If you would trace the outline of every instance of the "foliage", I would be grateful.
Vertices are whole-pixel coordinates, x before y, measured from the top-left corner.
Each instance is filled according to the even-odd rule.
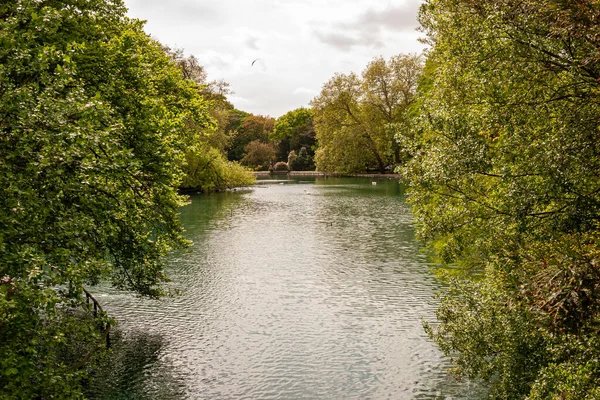
[[[478,378],[488,381],[493,380],[495,384],[491,397],[506,398],[520,398],[520,394],[528,392],[537,375],[538,368],[548,362],[549,358],[543,347],[543,336],[536,328],[534,321],[526,310],[519,305],[502,287],[502,279],[491,268],[482,281],[453,280],[449,290],[442,299],[441,305],[436,314],[440,325],[433,329],[431,325],[426,325],[426,330],[439,344],[441,349],[447,354],[452,356],[456,366],[453,372],[471,378]]]
[[[275,122],[273,130],[269,136],[269,140],[277,145],[277,160],[285,160],[293,150],[296,154],[300,152],[301,148],[305,148],[305,150],[312,163],[312,157],[314,156],[313,149],[316,145],[315,133],[313,123],[312,110],[304,108],[298,108],[287,113],[278,118]]]
[[[301,171],[314,170],[314,164],[312,159],[309,155],[305,147],[302,147],[297,155],[293,150],[289,153],[288,158],[288,165],[290,170],[297,171]]]
[[[232,112],[234,109],[233,105],[228,101],[226,96],[233,93],[229,88],[230,84],[222,80],[216,81],[208,81],[208,76],[204,69],[193,55],[185,57],[182,49],[174,50],[165,47],[165,51],[181,70],[183,78],[195,82],[198,86],[198,90],[203,99],[207,101],[209,111],[210,115],[215,123],[214,129],[205,131],[203,136],[199,137],[203,145],[206,144],[213,148],[217,149],[221,152],[225,152],[233,140],[232,132],[229,126]]]
[[[411,124],[410,111],[413,104],[418,80],[422,69],[422,57],[415,55],[397,55],[386,61],[382,58],[376,58],[368,64],[360,77],[353,73],[347,74],[337,74],[325,84],[320,94],[312,102],[316,136],[319,146],[314,157],[318,170],[334,172],[364,172],[369,169],[375,169],[384,174],[387,167],[407,161],[401,157],[401,150],[395,136],[406,131]]]
[[[265,143],[269,143],[269,135],[273,130],[275,121],[272,117],[249,114],[242,118],[234,136],[231,144],[228,150],[228,159],[234,161],[241,161],[247,153],[246,147],[250,142],[259,141]]]
[[[274,166],[273,170],[277,172],[288,172],[289,170],[287,163],[283,162],[277,162]]]
[[[600,124],[598,36],[600,8],[596,2],[513,1],[478,2],[471,0],[429,0],[421,7],[420,18],[431,47],[426,77],[421,81],[419,105],[422,111],[412,146],[417,151],[405,173],[412,187],[410,196],[419,226],[419,236],[435,250],[441,262],[458,266],[459,280],[444,297],[439,314],[441,325],[430,333],[447,353],[456,355],[459,373],[491,380],[496,398],[580,398],[581,393],[592,393],[600,383],[597,337],[600,307],[598,261],[598,227],[600,204],[600,143],[596,138]]]
[[[247,144],[245,148],[245,155],[240,162],[243,164],[261,170],[267,170],[275,159],[275,150],[272,144],[266,143],[259,140],[255,140]]]
[[[221,152],[214,148],[209,147],[193,153],[191,152],[186,153],[187,161],[185,169],[186,174],[182,181],[180,188],[193,191],[208,192],[222,191],[231,188],[250,185],[255,182],[255,178],[249,170],[236,162],[228,161]]]
[[[298,156],[294,150],[292,150],[288,155],[288,159],[287,164],[290,170],[297,170],[293,167],[296,167],[298,160]]]
[[[234,187],[245,186],[253,183],[255,179],[251,172],[242,167],[238,163],[229,161],[225,158],[225,152],[236,136],[236,132],[231,130],[237,118],[240,114],[227,99],[226,95],[232,93],[229,89],[229,84],[223,81],[207,81],[207,74],[194,56],[185,57],[182,50],[173,50],[163,47],[168,55],[181,70],[183,78],[195,82],[202,97],[208,101],[209,113],[215,123],[214,129],[204,130],[203,135],[198,137],[194,147],[190,148],[186,153],[186,163],[184,167],[185,176],[180,186],[180,189],[206,192],[213,191],[220,191]],[[193,122],[187,121],[193,127]]]
[[[197,144],[200,133],[212,127],[207,105],[200,96],[197,84],[185,79],[160,46],[143,32],[141,22],[127,18],[121,1],[96,0],[51,2],[16,1],[0,5],[0,184],[0,392],[3,398],[79,398],[85,363],[102,338],[98,327],[110,322],[105,318],[91,318],[83,296],[83,285],[109,280],[117,287],[153,297],[162,294],[161,283],[166,282],[162,258],[170,249],[185,246],[177,211],[183,200],[174,189],[180,182],[185,153]]]

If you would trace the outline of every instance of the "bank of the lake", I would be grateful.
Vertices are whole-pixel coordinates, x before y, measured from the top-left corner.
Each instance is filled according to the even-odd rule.
[[[253,174],[258,178],[267,179],[265,178],[273,177],[288,176],[292,178],[299,177],[306,177],[310,176],[315,177],[335,177],[358,178],[366,178],[389,179],[394,179],[398,180],[401,179],[401,175],[397,174],[371,174],[367,173],[361,174],[350,174],[328,173],[317,171],[297,171],[281,172],[259,171],[254,171]]]

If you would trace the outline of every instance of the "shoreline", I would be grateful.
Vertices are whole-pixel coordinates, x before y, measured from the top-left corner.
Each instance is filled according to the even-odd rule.
[[[316,171],[300,171],[280,172],[272,173],[268,171],[252,171],[255,177],[283,176],[291,177],[300,176],[307,176],[330,177],[355,177],[376,178],[401,179],[401,174],[379,174],[381,173],[371,174],[366,173],[358,174],[327,173]]]

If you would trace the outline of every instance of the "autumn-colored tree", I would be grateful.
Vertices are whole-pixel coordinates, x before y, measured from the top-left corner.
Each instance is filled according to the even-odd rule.
[[[269,143],[262,142],[259,140],[255,140],[245,145],[245,154],[241,161],[242,164],[261,170],[268,170],[271,164],[275,161],[276,155],[274,146]]]
[[[252,141],[261,141],[265,143],[269,142],[269,135],[273,130],[275,119],[267,116],[248,114],[241,121],[228,151],[228,158],[231,160],[241,160],[246,153],[245,147]]]

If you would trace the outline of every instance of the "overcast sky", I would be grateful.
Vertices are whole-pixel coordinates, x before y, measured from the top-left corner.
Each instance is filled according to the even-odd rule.
[[[418,25],[416,18],[420,0],[215,0],[125,0],[131,17],[147,20],[146,32],[170,47],[183,49],[187,55],[194,54],[206,69],[210,80],[223,79],[231,84],[234,94],[229,98],[236,108],[252,113],[277,117],[293,109],[307,105],[312,98],[319,93],[323,84],[337,72],[361,72],[370,60],[377,56],[388,57],[395,54],[421,52],[424,46],[416,40],[423,35],[415,30]]]

